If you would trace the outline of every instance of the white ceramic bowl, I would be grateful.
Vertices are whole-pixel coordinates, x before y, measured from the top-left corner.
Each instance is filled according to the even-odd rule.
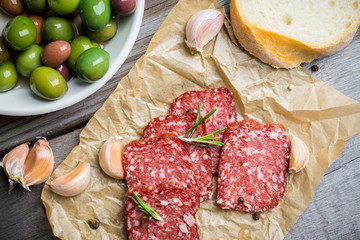
[[[42,114],[51,112],[65,108],[74,104],[84,99],[102,87],[118,70],[124,62],[129,54],[136,40],[142,21],[144,10],[145,0],[137,0],[137,9],[131,16],[125,17],[117,16],[118,30],[114,38],[107,42],[103,49],[110,53],[110,66],[105,76],[99,80],[93,83],[86,83],[77,78],[72,79],[68,83],[69,91],[61,98],[54,101],[49,101],[41,99],[32,92],[29,87],[29,80],[24,78],[20,79],[16,87],[8,92],[0,93],[0,115],[24,116]],[[0,30],[4,28],[10,19],[11,18],[0,12]]]

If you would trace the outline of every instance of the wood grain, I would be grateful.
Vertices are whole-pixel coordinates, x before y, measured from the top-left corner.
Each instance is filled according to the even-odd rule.
[[[83,101],[66,109],[44,115],[25,117],[18,117],[0,116],[0,157],[14,146],[26,141],[33,141],[36,136],[47,136],[54,151],[56,166],[62,162],[74,146],[78,144],[81,129],[112,92],[122,77],[126,75],[135,62],[145,51],[153,35],[159,27],[171,9],[178,2],[175,0],[152,0],[146,2],[144,17],[138,38],[127,60],[110,81],[94,94]],[[301,217],[288,234],[285,239],[360,239],[360,210],[358,201],[360,197],[360,174],[358,170],[360,163],[360,136],[356,136],[349,140],[342,154],[328,170],[317,189],[314,199]],[[4,171],[0,168],[0,239],[35,239],[57,239],[52,233],[41,204],[40,195],[43,185],[33,186],[31,193],[17,186],[9,196],[7,192],[8,185]],[[343,50],[333,55],[309,63],[302,66],[310,73],[351,98],[360,101],[360,31],[358,31],[352,43]],[[229,0],[220,0],[227,12],[229,11]],[[319,70],[315,72],[311,71],[310,67],[315,64],[319,66]]]

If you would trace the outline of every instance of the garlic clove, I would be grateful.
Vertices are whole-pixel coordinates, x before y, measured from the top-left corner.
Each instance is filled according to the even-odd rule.
[[[53,153],[46,139],[39,139],[34,145],[27,157],[25,161],[24,168],[24,184],[22,184],[25,189],[29,190],[28,186],[39,184],[47,180],[50,176],[54,166],[54,158]]]
[[[24,181],[23,177],[24,171],[24,166],[25,160],[29,152],[29,150],[28,143],[24,143],[16,147],[9,152],[4,158],[2,163],[4,168],[5,172],[9,178],[9,182],[10,184],[9,188],[9,192],[13,189],[13,185],[15,181],[16,182],[22,185],[23,185]]]
[[[90,181],[90,164],[85,162],[80,161],[77,166],[76,168],[75,168],[70,172],[55,179],[45,184],[54,192],[62,196],[74,196],[79,194],[84,191],[87,187]]]
[[[124,179],[124,171],[122,158],[123,150],[124,147],[121,141],[121,138],[117,136],[112,136],[114,137],[111,137],[104,143],[99,152],[99,162],[102,169],[107,175],[116,179]]]
[[[306,144],[299,138],[295,136],[292,136],[291,139],[289,166],[289,172],[292,173],[296,173],[300,171],[305,168],[309,161],[309,150]]]
[[[220,12],[216,10],[212,9],[205,9],[207,10],[202,10],[193,15],[188,22],[186,28],[186,40],[185,42],[190,49],[191,53],[202,52],[202,48],[219,33],[224,23],[225,16]]]

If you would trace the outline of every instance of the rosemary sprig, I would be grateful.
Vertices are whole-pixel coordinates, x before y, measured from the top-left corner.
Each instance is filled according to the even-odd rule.
[[[128,197],[131,199],[138,205],[137,208],[145,213],[149,215],[153,218],[159,221],[163,221],[163,218],[153,209],[139,198],[135,192],[133,192],[133,197],[131,196]],[[143,216],[141,219],[142,226],[143,228],[143,223],[144,219],[148,219],[150,217],[148,216]]]
[[[222,146],[225,144],[224,143],[212,140],[220,139],[223,137],[211,137],[225,130],[226,128],[227,127],[222,128],[211,133],[207,135],[194,138],[192,138],[192,137],[196,131],[197,127],[206,120],[213,114],[218,110],[216,108],[209,112],[205,117],[201,118],[201,113],[200,104],[198,101],[197,105],[198,111],[197,109],[197,114],[194,125],[183,135],[178,137],[183,141],[183,142],[194,145],[202,147],[211,147]],[[186,135],[189,134],[188,138]]]

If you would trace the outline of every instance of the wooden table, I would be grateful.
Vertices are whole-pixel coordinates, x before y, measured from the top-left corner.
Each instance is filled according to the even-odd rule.
[[[54,152],[56,168],[73,148],[78,144],[80,131],[95,112],[101,107],[105,100],[115,88],[121,78],[126,75],[135,62],[145,51],[152,37],[176,2],[176,0],[148,0],[146,4],[143,22],[136,42],[126,62],[109,82],[94,94],[83,101],[63,110],[43,115],[24,117],[0,116],[0,158],[13,147],[28,140],[33,143],[36,136],[46,136]],[[285,239],[360,239],[360,136],[358,135],[348,141],[346,147],[340,156],[328,170],[318,187],[314,198],[309,206],[291,230]],[[8,181],[2,168],[0,174],[0,239],[14,240],[31,239],[57,239],[52,233],[43,208],[40,197],[43,184],[31,187],[32,191],[28,192],[17,186],[8,196]],[[302,66],[312,74],[351,98],[360,101],[360,31],[358,31],[353,41],[347,48],[336,54]],[[220,0],[228,12],[229,10],[229,0]],[[318,72],[313,72],[309,69],[314,63],[319,66]]]

